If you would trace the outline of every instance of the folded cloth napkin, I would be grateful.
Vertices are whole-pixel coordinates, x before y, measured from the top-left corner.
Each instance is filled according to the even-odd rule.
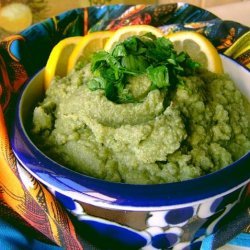
[[[1,249],[4,250],[28,250],[26,249],[33,250],[52,250],[75,249],[79,249],[70,245],[70,248],[65,248],[65,246],[59,246],[54,243],[50,241],[46,240],[46,238],[40,235],[35,232],[34,228],[30,227],[24,225],[22,221],[17,220],[13,218],[13,216],[6,218],[0,218],[0,235]],[[98,248],[94,246],[90,243],[84,239],[80,239],[80,243],[83,245],[85,250],[98,250]]]
[[[239,249],[240,250],[240,248],[250,248],[250,211],[249,204],[250,206],[250,201],[249,196],[241,211],[235,215],[233,219],[228,223],[220,228],[217,232],[205,238],[202,243],[201,250],[213,250],[223,246],[226,242],[229,247],[231,246],[234,248],[238,247]]]
[[[29,242],[37,250],[39,243],[45,249],[58,249],[59,245],[65,249],[83,249],[83,245],[75,226],[64,208],[41,182],[35,179],[32,186],[27,186],[20,177],[30,174],[18,164],[13,154],[9,141],[9,131],[16,99],[20,88],[32,75],[44,66],[51,50],[56,43],[66,37],[87,34],[85,33],[103,29],[115,29],[128,24],[149,24],[162,27],[165,31],[169,30],[174,31],[184,29],[194,30],[207,36],[220,52],[232,57],[240,63],[250,68],[250,55],[249,50],[242,50],[242,46],[239,41],[250,41],[246,38],[250,33],[249,28],[233,22],[223,21],[206,11],[187,4],[182,6],[180,10],[177,4],[173,4],[168,7],[140,5],[136,6],[122,5],[115,5],[71,10],[32,26],[19,34],[7,37],[0,42],[0,173],[0,217],[6,219],[0,221],[1,244],[6,244],[8,250],[6,238],[17,238],[11,244],[16,243],[20,248]],[[244,220],[236,220],[240,223],[233,235],[224,237],[219,231],[218,236],[214,235],[204,241],[205,245],[209,243],[213,250],[213,244],[222,245],[240,232],[245,224]],[[13,228],[14,223],[30,229],[22,233],[32,235],[32,239],[17,236],[20,228]],[[249,214],[244,214],[244,219],[249,218]],[[215,243],[219,240],[219,244]]]
[[[250,235],[247,233],[240,233],[234,238],[228,242],[227,243],[221,250],[249,250],[250,248]],[[217,240],[213,239],[216,237],[214,235],[210,235],[204,240],[203,241],[201,248],[201,250],[206,250],[219,249],[215,246],[217,245]],[[224,242],[222,246],[226,243]],[[222,241],[220,240],[219,240],[220,242]]]
[[[45,241],[39,240],[34,237],[34,234],[30,232],[32,230],[28,230],[24,227],[21,228],[16,225],[17,224],[12,221],[10,222],[1,218],[0,219],[0,240],[2,248],[2,249],[7,250],[20,250],[33,249],[40,250],[38,249],[55,250],[61,250],[62,248],[53,244],[49,243]]]

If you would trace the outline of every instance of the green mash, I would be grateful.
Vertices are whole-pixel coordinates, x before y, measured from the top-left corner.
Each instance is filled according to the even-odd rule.
[[[177,77],[171,72],[167,71],[177,84],[172,83],[165,73],[153,71],[162,82],[153,85],[154,80],[146,64],[143,70],[136,68],[137,74],[130,74],[121,79],[127,83],[118,88],[107,87],[110,79],[101,76],[106,76],[100,67],[108,68],[106,62],[103,58],[94,62],[83,65],[79,64],[69,75],[63,78],[55,78],[46,93],[46,98],[34,109],[32,134],[35,142],[41,150],[58,162],[87,175],[111,181],[118,182],[145,184],[175,182],[200,176],[223,168],[248,152],[250,148],[249,119],[244,109],[243,98],[228,76],[223,74],[219,75],[198,68],[188,74],[178,73]],[[173,52],[177,61],[177,54]],[[117,97],[112,93],[116,91]],[[133,67],[139,67],[135,63]]]

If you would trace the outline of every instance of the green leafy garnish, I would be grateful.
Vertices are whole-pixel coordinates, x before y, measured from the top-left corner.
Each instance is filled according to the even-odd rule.
[[[129,76],[136,76],[140,74],[147,74],[151,82],[151,90],[158,89],[164,89],[166,92],[170,87],[173,88],[183,83],[182,77],[191,75],[195,73],[196,69],[200,67],[199,63],[192,60],[186,52],[177,53],[174,49],[172,42],[168,39],[164,37],[156,38],[153,34],[149,33],[142,36],[132,36],[115,46],[110,53],[105,51],[99,51],[94,53],[91,62],[91,70],[93,73],[93,77],[88,84],[89,89],[94,91],[99,89],[104,90],[106,97],[113,102],[120,103],[133,102],[135,101],[133,97],[126,88]]]

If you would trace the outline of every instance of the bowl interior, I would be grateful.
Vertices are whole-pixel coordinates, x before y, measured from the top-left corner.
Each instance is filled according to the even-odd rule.
[[[223,67],[225,71],[225,73],[229,74],[236,86],[240,91],[246,98],[248,101],[249,103],[250,101],[250,86],[249,82],[250,76],[250,71],[237,63],[237,62],[228,57],[221,55],[222,63],[223,63]]]
[[[43,85],[44,79],[44,69],[43,69],[37,73],[33,78],[31,78],[24,90],[22,96],[20,100],[19,111],[19,115],[20,121],[23,126],[23,128],[27,134],[29,130],[31,125],[32,113],[37,104],[44,98],[45,92],[44,83]]]

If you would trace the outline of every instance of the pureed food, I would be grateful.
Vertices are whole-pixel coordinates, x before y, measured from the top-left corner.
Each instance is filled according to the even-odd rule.
[[[178,54],[169,40],[163,37],[157,38],[150,34],[142,36],[133,36],[120,43],[109,53],[105,51],[99,51],[93,55],[91,63],[79,63],[69,75],[63,78],[55,78],[46,93],[46,98],[34,109],[32,135],[35,143],[44,152],[56,161],[68,167],[91,176],[111,181],[142,184],[163,183],[179,181],[197,177],[221,169],[245,154],[250,148],[249,121],[244,107],[242,95],[235,87],[231,79],[227,75],[211,73],[203,69],[184,52]]]

